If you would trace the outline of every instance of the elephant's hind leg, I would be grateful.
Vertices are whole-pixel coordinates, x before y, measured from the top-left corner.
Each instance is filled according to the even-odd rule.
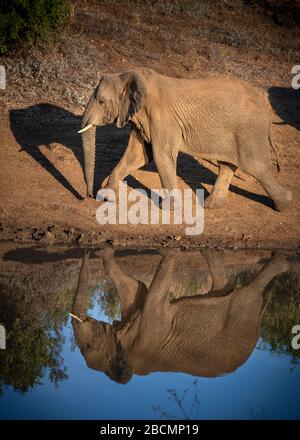
[[[220,208],[225,204],[228,193],[229,185],[230,187],[231,180],[237,168],[236,166],[228,163],[223,162],[219,162],[219,173],[211,194],[206,198],[204,204],[206,208]]]
[[[263,130],[259,130],[255,137],[253,133],[244,134],[240,134],[239,139],[239,167],[244,171],[255,178],[263,187],[266,192],[274,202],[277,210],[282,211],[287,207],[292,198],[292,193],[288,190],[280,186],[272,174],[271,167],[270,149],[268,137],[264,135],[265,127],[263,127]]]
[[[275,204],[276,209],[279,211],[283,211],[287,208],[289,204],[292,199],[292,192],[280,186],[272,175],[269,170],[269,173],[264,175],[263,178],[258,179],[268,194],[273,200]]]
[[[257,179],[258,181],[263,187],[266,192],[274,202],[275,206],[278,211],[282,211],[286,209],[289,203],[292,199],[292,193],[288,190],[279,185],[275,178],[273,176],[269,164],[262,163],[253,163],[249,166],[242,166],[243,170]]]

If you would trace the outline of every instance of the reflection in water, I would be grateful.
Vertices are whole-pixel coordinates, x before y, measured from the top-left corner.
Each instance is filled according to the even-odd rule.
[[[207,263],[207,273],[205,279],[206,291],[190,296],[170,297],[170,290],[182,258],[188,261],[189,255],[175,250],[161,250],[161,258],[149,288],[142,282],[126,273],[117,262],[112,248],[107,248],[96,254],[102,258],[105,270],[116,288],[121,305],[121,321],[116,321],[111,324],[86,316],[88,306],[87,283],[88,279],[89,251],[84,256],[72,310],[83,322],[73,319],[72,322],[77,343],[89,367],[104,372],[112,379],[120,383],[127,383],[134,374],[144,375],[157,371],[179,371],[198,376],[212,377],[233,371],[247,360],[255,346],[259,337],[261,320],[268,303],[268,298],[264,306],[263,293],[266,287],[277,275],[287,272],[290,267],[286,258],[278,255],[273,256],[252,279],[240,287],[234,286],[226,276],[224,257],[222,251],[204,250],[201,255]],[[192,284],[192,280],[187,279],[188,285]]]
[[[0,265],[0,324],[4,325],[8,337],[6,350],[0,350],[0,395],[4,396],[9,388],[28,394],[40,384],[53,383],[61,388],[76,375],[77,387],[81,382],[81,375],[88,373],[80,363],[76,373],[72,372],[74,360],[70,346],[81,348],[80,361],[84,358],[89,368],[103,372],[115,382],[125,384],[155,372],[164,372],[160,388],[177,406],[177,412],[155,397],[151,400],[150,418],[155,413],[163,418],[187,417],[182,412],[180,404],[187,415],[199,412],[199,402],[196,378],[218,377],[235,371],[247,361],[256,346],[264,352],[280,354],[295,366],[300,355],[300,350],[294,351],[291,346],[291,328],[300,322],[300,305],[299,258],[292,254],[272,254],[267,251],[259,252],[208,250],[182,252],[177,250],[139,251],[104,249],[53,251],[49,253],[43,250],[22,248],[5,252]],[[181,394],[184,388],[166,385],[169,376],[166,372],[186,373],[195,377],[190,378],[189,393]],[[270,409],[264,408],[264,417],[259,410],[262,406],[261,401],[246,410],[252,418],[266,418]],[[84,322],[72,319],[72,327],[68,330],[68,311],[77,316]],[[100,320],[95,319],[96,297],[102,311]],[[97,383],[105,377],[97,374],[92,378]],[[204,410],[201,397],[200,413]],[[118,387],[120,393],[127,387]],[[117,409],[112,407],[112,416]],[[203,393],[203,382],[199,389]]]
[[[39,384],[44,376],[46,368],[50,381],[57,385],[61,381],[67,378],[67,373],[60,353],[65,340],[61,330],[67,319],[64,309],[72,303],[73,292],[65,288],[69,280],[61,280],[62,275],[58,269],[56,279],[48,268],[43,272],[34,267],[29,278],[27,271],[20,270],[13,264],[5,265],[5,269],[1,266],[0,281],[0,323],[4,325],[7,337],[6,350],[0,350],[0,397],[4,391],[4,386],[9,385],[19,392],[24,393]]]

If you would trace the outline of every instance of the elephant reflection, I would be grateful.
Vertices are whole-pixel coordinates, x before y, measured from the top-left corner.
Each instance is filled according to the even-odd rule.
[[[263,299],[263,292],[268,283],[278,274],[289,271],[289,264],[285,258],[275,255],[246,286],[234,289],[227,280],[222,251],[205,250],[201,252],[207,263],[212,282],[208,295],[184,296],[171,301],[169,291],[180,257],[180,251],[172,250],[161,251],[161,259],[150,287],[128,275],[120,267],[116,260],[112,249],[104,249],[100,254],[106,271],[115,286],[121,302],[121,321],[114,321],[112,325],[86,316],[88,305],[87,275],[89,262],[89,251],[85,254],[80,272],[78,286],[74,300],[72,312],[82,320],[71,319],[78,345],[89,367],[104,372],[113,380],[120,383],[127,383],[133,374],[144,375],[157,371],[177,371],[199,376],[211,377],[231,372],[244,363],[254,348],[259,337],[260,325],[264,310]],[[188,254],[184,254],[184,258],[188,260]]]

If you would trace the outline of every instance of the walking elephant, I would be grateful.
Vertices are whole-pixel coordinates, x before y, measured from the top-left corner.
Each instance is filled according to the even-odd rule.
[[[276,155],[278,170],[279,165],[277,152],[271,140],[271,120],[262,99],[253,87],[242,81],[222,76],[217,76],[200,79],[182,79],[167,77],[147,68],[140,68],[135,70],[119,74],[104,74],[88,103],[83,116],[81,129],[85,161],[85,175],[88,196],[93,197],[95,157],[95,142],[96,126],[115,123],[117,127],[123,127],[128,121],[131,125],[131,132],[127,148],[122,158],[110,175],[102,184],[118,193],[119,182],[131,173],[149,163],[153,159],[157,168],[163,189],[171,190],[176,188],[176,165],[178,153],[182,152],[200,158],[217,161],[219,166],[219,174],[211,193],[205,202],[205,208],[217,208],[224,205],[231,180],[238,167],[257,179],[274,202],[277,210],[284,210],[292,198],[291,192],[280,186],[272,174],[271,167],[270,144]]]
[[[143,283],[125,273],[117,262],[112,249],[106,249],[100,253],[106,271],[116,288],[121,304],[121,321],[115,321],[111,324],[98,321],[85,315],[89,306],[88,279],[89,257],[86,253],[80,271],[78,286],[74,299],[72,312],[75,317],[72,322],[77,343],[89,367],[104,372],[113,380],[120,383],[127,383],[133,374],[144,375],[157,371],[177,371],[199,376],[212,377],[233,371],[247,360],[255,346],[259,336],[260,324],[265,307],[262,294],[266,286],[276,275],[289,270],[289,264],[284,257],[274,256],[245,287],[234,288],[226,275],[222,252],[210,250],[201,252],[207,262],[208,271],[212,280],[208,293],[174,299],[170,299],[170,288],[175,275],[180,252],[175,250],[163,250],[161,259],[149,288]],[[188,254],[184,254],[185,262],[188,258]]]

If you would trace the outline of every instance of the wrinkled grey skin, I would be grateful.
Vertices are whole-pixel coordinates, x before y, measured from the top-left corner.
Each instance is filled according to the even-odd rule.
[[[284,210],[292,198],[291,192],[281,187],[274,178],[271,171],[270,144],[278,156],[270,138],[271,120],[262,100],[253,87],[239,80],[219,76],[201,79],[178,79],[161,75],[150,69],[142,68],[120,74],[104,74],[90,99],[83,116],[82,129],[92,123],[92,128],[82,134],[85,162],[85,174],[88,195],[93,197],[95,154],[95,134],[96,126],[116,123],[117,127],[122,127],[129,121],[132,128],[127,148],[122,158],[110,175],[104,180],[102,187],[106,186],[118,193],[118,184],[127,176],[148,163],[153,159],[156,165],[163,188],[171,190],[177,187],[176,164],[178,153],[183,152],[199,158],[218,161],[219,173],[212,192],[205,202],[205,208],[217,208],[223,205],[227,197],[229,185],[237,167],[257,179],[274,202],[277,210]]]
[[[77,343],[89,367],[104,372],[112,379],[120,383],[127,383],[133,374],[144,375],[157,371],[178,371],[199,376],[212,377],[233,371],[245,362],[256,345],[260,330],[260,323],[267,303],[263,306],[263,292],[269,282],[277,275],[289,270],[289,264],[284,257],[274,256],[247,286],[235,289],[231,286],[226,275],[222,251],[207,250],[202,252],[207,264],[207,269],[212,281],[208,289],[208,294],[182,297],[171,301],[169,295],[171,285],[174,280],[180,252],[173,250],[163,250],[161,259],[148,291],[144,284],[125,273],[116,261],[112,248],[101,252],[104,268],[115,286],[121,302],[121,322],[108,323],[97,321],[86,316],[89,305],[88,286],[88,275],[89,261],[88,252],[84,258],[80,272],[78,286],[74,299],[72,312],[84,320],[82,324],[73,318],[72,322]],[[185,253],[185,261],[190,257]]]

